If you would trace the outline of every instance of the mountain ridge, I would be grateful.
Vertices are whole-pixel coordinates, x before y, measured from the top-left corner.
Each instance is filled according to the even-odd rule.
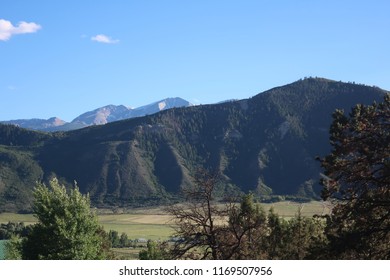
[[[293,195],[298,197],[319,198],[320,187],[318,183],[321,171],[319,164],[314,158],[330,153],[329,128],[332,119],[331,115],[337,109],[344,109],[347,113],[355,104],[370,104],[375,101],[380,102],[388,91],[374,87],[310,78],[271,89],[247,99],[218,104],[176,108],[162,111],[156,114],[109,123],[103,126],[92,126],[79,130],[57,133],[37,133],[26,130],[21,131],[14,127],[0,126],[0,170],[6,170],[0,174],[0,198],[6,203],[0,210],[9,207],[12,201],[19,209],[25,206],[34,183],[33,178],[45,181],[54,176],[69,186],[75,179],[83,193],[89,193],[94,205],[103,207],[157,204],[174,200],[182,188],[191,186],[196,168],[201,167],[220,172],[224,181],[219,192],[228,193],[232,191],[253,192],[261,198]],[[36,171],[27,173],[22,171],[30,169]]]
[[[110,122],[117,121],[129,118],[139,117],[156,113],[160,111],[176,107],[187,106],[192,106],[193,104],[179,97],[172,98],[167,98],[142,106],[136,108],[132,108],[122,105],[107,105],[81,114],[70,122],[64,121],[57,117],[52,117],[48,119],[40,119],[36,118],[28,119],[20,119],[4,121],[0,121],[0,123],[13,124],[24,128],[42,131],[52,132],[55,131],[67,131],[82,128],[93,125],[102,125]]]

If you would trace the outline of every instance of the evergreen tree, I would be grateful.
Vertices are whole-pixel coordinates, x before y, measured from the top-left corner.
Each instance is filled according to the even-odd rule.
[[[223,247],[224,255],[225,259],[262,259],[267,257],[266,246],[266,242],[265,238],[268,230],[266,220],[266,215],[263,209],[254,203],[253,194],[249,194],[242,197],[240,208],[230,207],[227,211],[229,215],[229,221],[225,243]]]
[[[141,250],[139,253],[139,259],[142,260],[160,260],[169,259],[169,254],[167,250],[167,244],[165,243],[159,243],[155,241],[151,240],[148,240],[147,245],[147,250]]]
[[[288,238],[289,238],[288,242],[286,258],[289,259],[299,260],[304,259],[308,252],[310,246],[311,236],[312,227],[311,229],[311,218],[306,218],[302,216],[302,209],[300,205],[296,216],[289,221],[288,234]]]
[[[127,247],[129,242],[128,239],[128,237],[126,233],[122,233],[120,237],[119,243],[120,245],[120,247]]]
[[[110,230],[108,234],[109,239],[111,243],[111,246],[115,248],[121,247],[120,246],[120,241],[119,234],[118,232],[114,230]]]
[[[336,111],[333,116],[333,122],[331,128],[331,144],[333,148],[332,152],[321,161],[326,176],[322,181],[324,188],[321,197],[337,202],[328,220],[327,233],[330,243],[330,257],[334,258],[357,259],[390,259],[390,94],[387,94],[382,103],[367,106],[359,105],[355,106],[349,116],[345,116],[342,111]]]
[[[268,257],[270,259],[285,259],[285,253],[287,245],[287,235],[288,225],[287,221],[282,218],[275,212],[273,207],[271,207],[268,214],[267,220],[267,224],[269,232],[267,237]]]

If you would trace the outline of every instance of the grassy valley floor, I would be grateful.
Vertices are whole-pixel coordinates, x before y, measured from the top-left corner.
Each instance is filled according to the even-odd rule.
[[[113,214],[111,211],[99,209],[98,214],[99,221],[106,231],[114,230],[120,233],[126,233],[129,239],[134,240],[168,240],[174,232],[173,227],[173,221],[171,216],[167,215],[162,207],[154,208],[140,208],[123,210],[121,214]],[[281,201],[283,202],[261,204],[266,212],[272,207],[282,218],[289,219],[296,215],[299,208],[301,208],[302,215],[310,217],[316,215],[329,214],[331,210],[330,204],[319,201],[314,201],[306,203],[299,203],[288,201]],[[36,219],[33,214],[0,213],[0,223],[17,222],[23,222],[27,225],[35,223]],[[142,248],[113,248],[113,251],[120,257],[126,259],[138,259],[138,252],[143,249]],[[3,259],[3,247],[4,241],[0,241],[0,259]]]

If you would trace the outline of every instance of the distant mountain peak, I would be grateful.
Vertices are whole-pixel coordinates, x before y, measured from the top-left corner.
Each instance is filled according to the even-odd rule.
[[[168,98],[155,102],[140,107],[134,108],[127,107],[123,105],[108,105],[85,113],[74,119],[72,122],[84,123],[86,126],[93,125],[98,125],[130,118],[139,117],[147,115],[156,113],[160,111],[176,107],[184,107],[191,106],[191,103],[181,98],[175,97],[177,98]]]
[[[122,115],[127,113],[129,109],[125,106],[121,105],[115,106],[117,105],[110,105],[104,106],[88,112],[82,114],[73,120],[72,123],[82,123],[86,125],[84,126],[94,125],[98,125],[105,124],[112,121],[118,120],[120,119]]]
[[[24,128],[36,130],[48,130],[65,125],[68,122],[66,122],[61,119],[57,117],[52,117],[48,119],[40,119],[36,118],[30,119],[21,119],[5,121],[2,121],[2,123],[11,124]]]
[[[36,130],[49,131],[58,131],[62,130],[64,131],[77,129],[93,125],[102,125],[107,123],[135,117],[139,117],[156,113],[160,111],[169,109],[171,108],[192,106],[193,104],[179,97],[175,97],[173,98],[168,98],[139,107],[133,108],[127,106],[110,104],[81,114],[69,123],[55,117],[46,120],[44,119],[25,119],[6,121],[2,121],[5,123],[13,124],[24,128]]]

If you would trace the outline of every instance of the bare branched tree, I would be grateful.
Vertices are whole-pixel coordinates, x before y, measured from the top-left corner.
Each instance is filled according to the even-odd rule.
[[[194,186],[184,189],[183,192],[186,199],[186,203],[179,205],[174,205],[167,208],[167,211],[174,217],[177,242],[175,244],[171,252],[174,258],[184,258],[198,254],[200,259],[221,259],[221,254],[218,242],[218,237],[223,229],[221,218],[226,216],[226,210],[220,209],[215,204],[214,198],[215,189],[220,180],[219,174],[215,173],[210,173],[203,169],[199,169],[195,177]]]
[[[241,204],[237,204],[238,199],[231,198],[225,205],[217,204],[214,197],[216,188],[221,181],[219,174],[206,172],[203,168],[197,172],[194,181],[194,186],[183,190],[186,199],[186,203],[179,205],[175,205],[168,207],[167,211],[174,217],[176,236],[176,241],[171,251],[172,258],[211,259],[244,259],[257,258],[261,257],[261,244],[265,234],[264,226],[266,223],[266,217],[264,212],[253,204],[253,195],[248,195],[243,197]]]

